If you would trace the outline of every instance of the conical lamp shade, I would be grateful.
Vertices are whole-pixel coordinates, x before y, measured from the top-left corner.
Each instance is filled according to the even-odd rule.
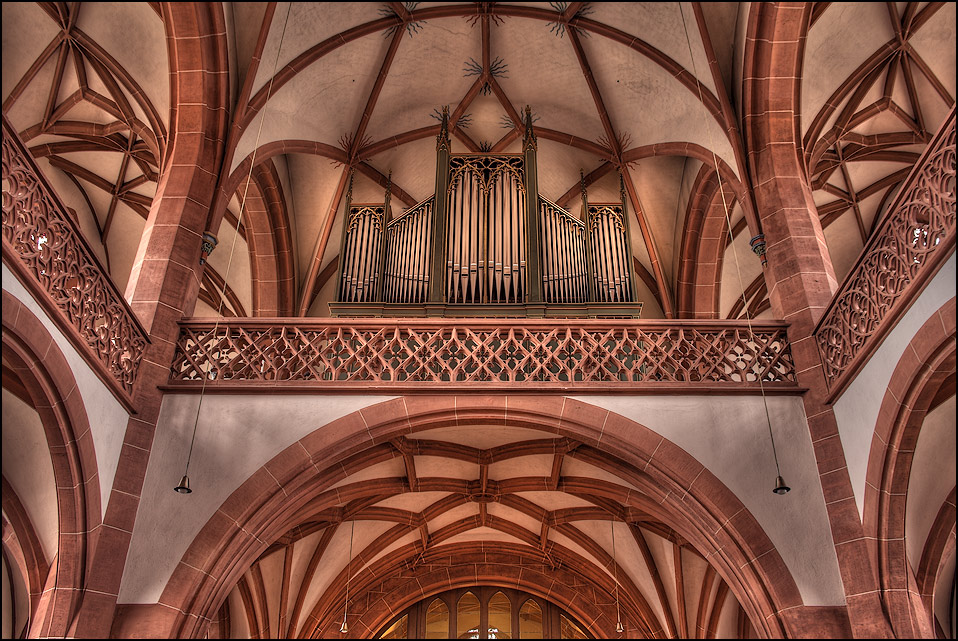
[[[189,480],[188,475],[184,475],[181,480],[179,484],[174,489],[177,493],[187,494],[192,493],[189,484]]]
[[[787,486],[782,476],[776,476],[775,489],[774,487],[773,492],[780,495],[784,495],[790,491],[790,487]]]

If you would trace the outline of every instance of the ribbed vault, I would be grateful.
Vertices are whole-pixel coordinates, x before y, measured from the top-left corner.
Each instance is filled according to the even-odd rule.
[[[328,636],[341,626],[348,559],[350,582],[350,621],[355,631],[375,632],[389,616],[420,599],[450,588],[479,584],[524,588],[569,608],[598,636],[606,636],[614,627],[614,579],[619,579],[621,606],[631,636],[705,638],[744,633],[749,623],[722,578],[698,551],[662,520],[661,509],[647,498],[647,509],[619,503],[614,496],[637,489],[622,476],[617,463],[580,442],[526,429],[485,427],[432,430],[393,440],[350,459],[349,467],[357,470],[329,489],[346,498],[342,505],[327,507],[326,495],[303,507],[300,522],[277,539],[239,580],[220,619],[237,632],[261,638]],[[612,530],[616,537],[613,560]]]
[[[340,628],[348,573],[350,601],[347,607],[370,635],[393,615],[426,595],[469,584],[512,586],[544,597],[570,612],[599,637],[614,636],[616,582],[625,624],[633,636],[706,636],[719,630],[734,635],[760,625],[759,635],[780,636],[797,624],[786,611],[802,602],[795,583],[771,541],[741,502],[712,474],[681,449],[645,427],[587,403],[543,397],[511,399],[507,412],[502,397],[406,397],[387,401],[336,420],[288,447],[236,489],[196,536],[164,590],[160,603],[184,614],[171,621],[173,635],[205,634],[208,621],[222,635],[241,630],[254,635],[327,636]],[[415,578],[418,589],[396,587]]]
[[[754,172],[740,126],[747,6],[732,3],[248,3],[224,5],[232,60],[230,126],[225,157],[202,169],[220,178],[209,226],[221,241],[207,268],[197,314],[324,316],[334,293],[345,194],[354,171],[353,202],[380,202],[391,174],[393,216],[431,195],[434,188],[436,115],[448,104],[453,152],[518,152],[522,107],[532,106],[539,145],[539,189],[544,196],[579,214],[580,169],[595,202],[618,200],[620,171],[632,216],[632,246],[644,317],[734,318],[765,313],[769,306],[761,269],[747,244],[760,231],[752,195]],[[141,3],[110,12],[95,4],[40,3],[4,6],[4,21],[22,26],[5,41],[4,110],[44,166],[122,291],[125,287],[170,145],[175,139],[170,82],[181,62],[167,55],[161,7]],[[894,193],[954,102],[954,5],[944,3],[830,4],[809,11],[804,66],[816,72],[771,85],[769,108],[795,111],[801,123],[802,155],[838,278],[851,266]],[[702,210],[720,222],[727,206],[735,241],[720,245],[721,224],[702,225]],[[716,200],[715,168],[730,198]],[[233,242],[242,202],[246,203],[239,238]]]

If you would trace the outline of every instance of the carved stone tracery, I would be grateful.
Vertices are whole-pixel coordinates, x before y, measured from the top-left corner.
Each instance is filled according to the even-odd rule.
[[[923,282],[950,252],[955,240],[956,204],[955,188],[956,172],[956,138],[954,108],[948,119],[901,190],[865,251],[819,324],[816,337],[829,387],[833,389],[856,370],[856,365],[863,361],[914,295],[915,285]]]
[[[3,193],[2,216],[4,256],[18,262],[21,269],[32,277],[91,352],[92,359],[100,363],[127,394],[131,394],[138,366],[149,340],[85,242],[69,216],[44,183],[32,159],[15,139],[15,134],[4,119],[2,158]]]
[[[507,324],[453,319],[396,322],[355,320],[325,323],[245,324],[241,321],[184,321],[171,372],[171,383],[199,382],[208,376],[211,389],[219,384],[262,381],[365,386],[419,384],[601,386],[641,383],[687,383],[757,390],[759,377],[766,384],[795,385],[795,373],[784,324],[756,326],[734,325],[643,326],[633,321],[552,321],[548,323],[514,320]]]

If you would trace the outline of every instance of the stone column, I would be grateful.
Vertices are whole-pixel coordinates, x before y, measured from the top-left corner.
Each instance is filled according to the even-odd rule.
[[[80,610],[71,627],[71,637],[110,638],[119,589],[130,546],[135,519],[153,443],[162,395],[156,386],[167,383],[180,319],[192,313],[201,283],[200,250],[222,158],[228,118],[229,84],[225,17],[220,3],[167,3],[163,5],[171,65],[174,110],[171,125],[171,151],[165,163],[132,270],[126,296],[151,341],[142,360],[133,392],[135,412],[128,423],[110,496],[102,526],[93,535],[87,581]],[[182,470],[171,470],[170,492]]]
[[[790,323],[789,336],[799,384],[809,389],[803,399],[830,526],[846,597],[848,617],[854,637],[891,638],[892,632],[881,605],[876,571],[870,560],[834,412],[826,402],[828,391],[813,332],[838,286],[806,174],[800,156],[798,85],[801,80],[804,40],[812,5],[805,3],[765,3],[752,5],[746,42],[744,104],[748,155],[756,202],[767,245],[768,264],[764,271],[774,315]],[[787,478],[787,453],[783,458],[783,475]]]

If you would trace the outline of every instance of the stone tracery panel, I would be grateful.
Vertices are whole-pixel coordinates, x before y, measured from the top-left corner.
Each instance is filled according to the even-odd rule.
[[[93,362],[101,366],[126,395],[131,393],[138,367],[148,341],[145,333],[83,239],[75,224],[43,179],[32,159],[16,138],[16,133],[4,117],[3,124],[2,163],[3,194],[2,209],[3,252],[21,273],[33,279],[38,287],[62,315],[80,344],[87,348]]]
[[[390,321],[352,319],[340,321],[274,324],[242,319],[219,321],[183,321],[171,372],[171,384],[199,382],[206,376],[211,387],[247,382],[367,387],[392,387],[434,385],[490,386],[519,384],[545,388],[613,387],[641,383],[695,385],[758,390],[760,385],[794,388],[797,382],[784,323],[753,325],[751,331],[745,323],[706,324],[693,322],[666,324],[627,320],[511,320],[507,323],[494,320],[440,319]]]
[[[956,168],[956,142],[955,111],[953,107],[949,117],[900,191],[884,220],[820,322],[815,334],[830,389],[840,388],[854,373],[903,310],[920,290],[921,285],[951,252],[955,242],[956,202],[955,190]]]

